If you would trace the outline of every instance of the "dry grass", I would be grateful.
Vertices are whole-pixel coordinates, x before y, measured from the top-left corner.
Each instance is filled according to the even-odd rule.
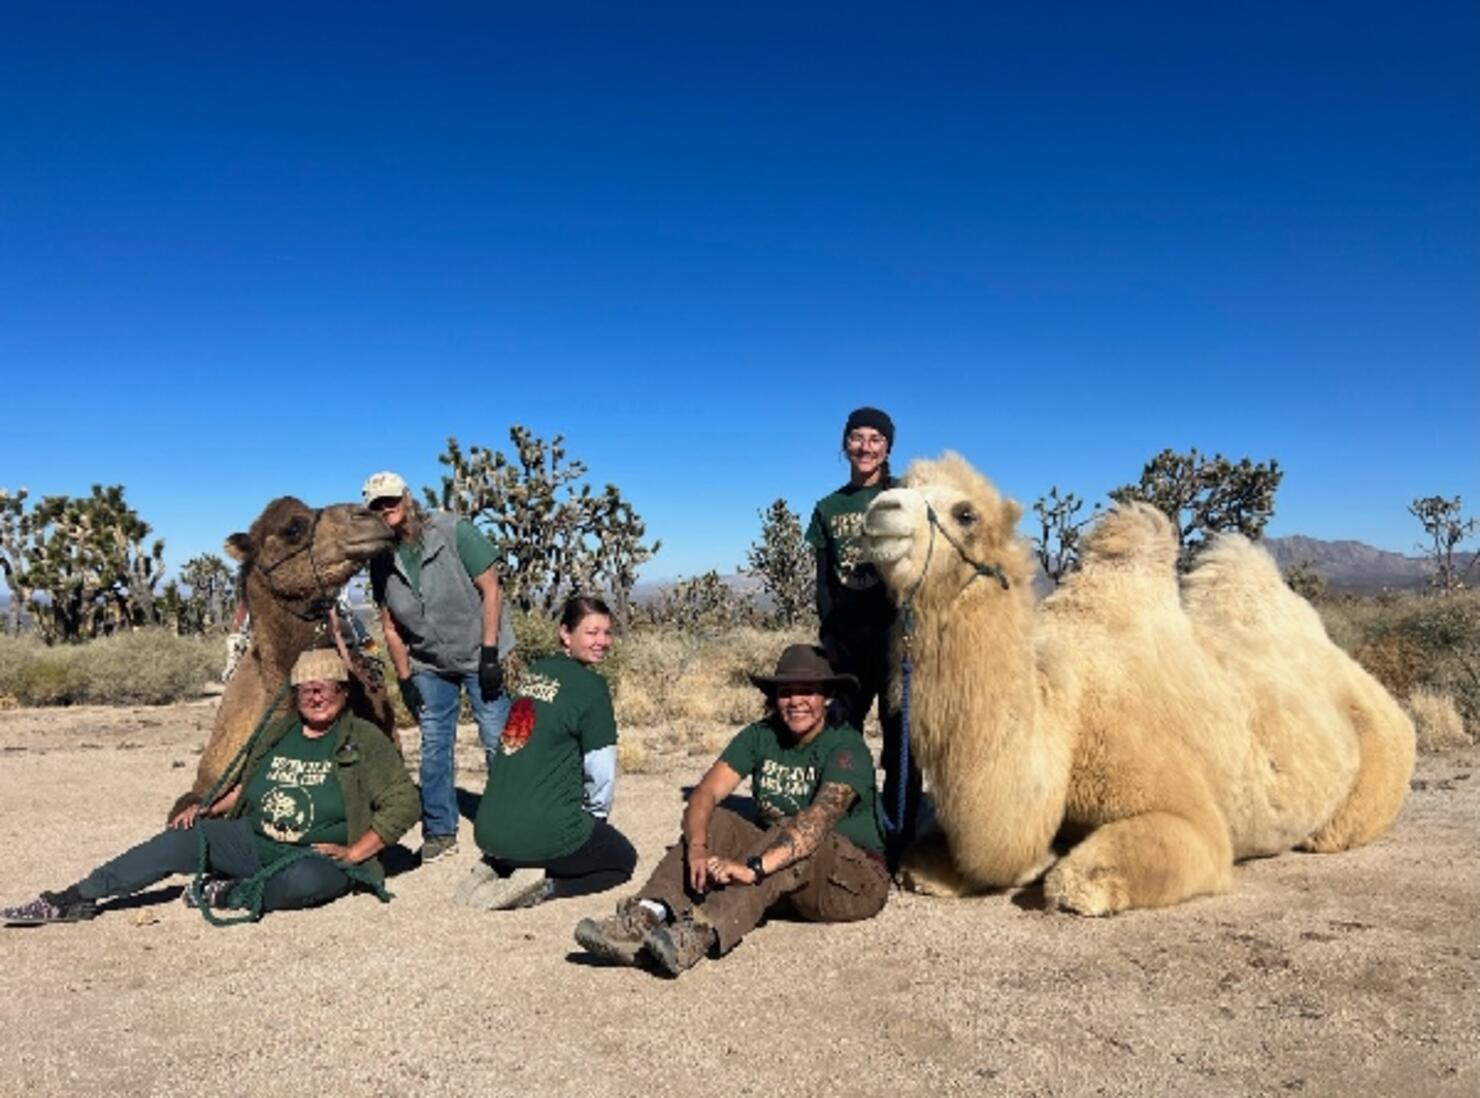
[[[1426,753],[1437,753],[1468,746],[1473,742],[1453,698],[1449,694],[1426,688],[1419,688],[1407,698],[1406,707],[1414,722],[1419,750]]]
[[[669,628],[652,628],[638,631],[621,642],[622,664],[616,683],[614,704],[619,727],[653,727],[670,730],[670,739],[676,747],[704,740],[704,727],[716,725],[731,727],[756,719],[761,713],[759,693],[746,677],[749,672],[770,672],[783,646],[808,640],[804,633],[790,634],[745,627],[722,635],[700,635]]]

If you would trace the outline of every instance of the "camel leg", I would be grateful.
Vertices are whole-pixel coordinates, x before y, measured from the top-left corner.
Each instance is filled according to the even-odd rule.
[[[900,886],[909,891],[929,895],[949,897],[961,897],[980,891],[979,887],[965,877],[955,865],[946,837],[940,830],[932,830],[918,837],[904,853],[898,873]]]
[[[1086,915],[1107,915],[1134,908],[1167,906],[1197,895],[1225,892],[1230,890],[1232,858],[1226,830],[1210,818],[1200,824],[1169,812],[1159,811],[1122,819],[1100,827],[1049,870],[1044,884],[1048,905]]]
[[[1359,770],[1351,792],[1332,818],[1301,844],[1300,848],[1317,853],[1334,853],[1364,845],[1383,833],[1396,817],[1407,791],[1414,764],[1415,744],[1411,722],[1385,695],[1381,707],[1356,703],[1351,706],[1351,717],[1358,734],[1359,752]]]

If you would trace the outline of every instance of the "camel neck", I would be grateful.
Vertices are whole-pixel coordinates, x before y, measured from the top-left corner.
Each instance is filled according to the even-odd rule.
[[[952,849],[958,864],[974,881],[1010,885],[1042,863],[1062,814],[1072,752],[1068,737],[1045,721],[1034,651],[1033,606],[1026,585],[1004,592],[994,586],[977,585],[952,599],[932,600],[917,608],[912,693],[913,737],[950,833],[992,838]]]

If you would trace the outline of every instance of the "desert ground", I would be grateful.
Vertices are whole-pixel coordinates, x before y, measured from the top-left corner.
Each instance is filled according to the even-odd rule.
[[[319,911],[275,914],[257,924],[216,930],[178,902],[182,879],[109,906],[90,924],[0,930],[0,1091],[9,1094],[536,1094],[591,1095],[998,1093],[1008,1095],[1148,1094],[1465,1095],[1480,1093],[1480,776],[1480,748],[1423,758],[1397,827],[1373,847],[1334,857],[1287,855],[1240,866],[1234,894],[1098,921],[1045,912],[1034,890],[952,902],[896,893],[877,920],[842,927],[771,921],[720,962],[706,962],[677,980],[591,963],[570,938],[579,917],[607,913],[618,894],[555,902],[517,913],[478,913],[452,905],[451,894],[476,857],[467,820],[459,854],[424,868],[415,865],[416,831],[393,854],[392,904],[359,894]],[[19,903],[45,887],[59,887],[160,827],[165,808],[188,783],[215,704],[205,700],[163,708],[14,709],[0,714],[0,903]],[[652,751],[648,772],[621,777],[614,820],[638,846],[640,879],[676,835],[683,788],[699,777],[707,757]],[[461,730],[458,779],[470,811],[483,782],[475,734]]]

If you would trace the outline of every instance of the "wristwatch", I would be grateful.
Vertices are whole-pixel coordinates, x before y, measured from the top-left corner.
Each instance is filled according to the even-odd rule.
[[[754,875],[754,879],[753,884],[759,884],[766,878],[767,874],[764,869],[761,856],[755,855],[748,858],[745,863],[747,867]]]

